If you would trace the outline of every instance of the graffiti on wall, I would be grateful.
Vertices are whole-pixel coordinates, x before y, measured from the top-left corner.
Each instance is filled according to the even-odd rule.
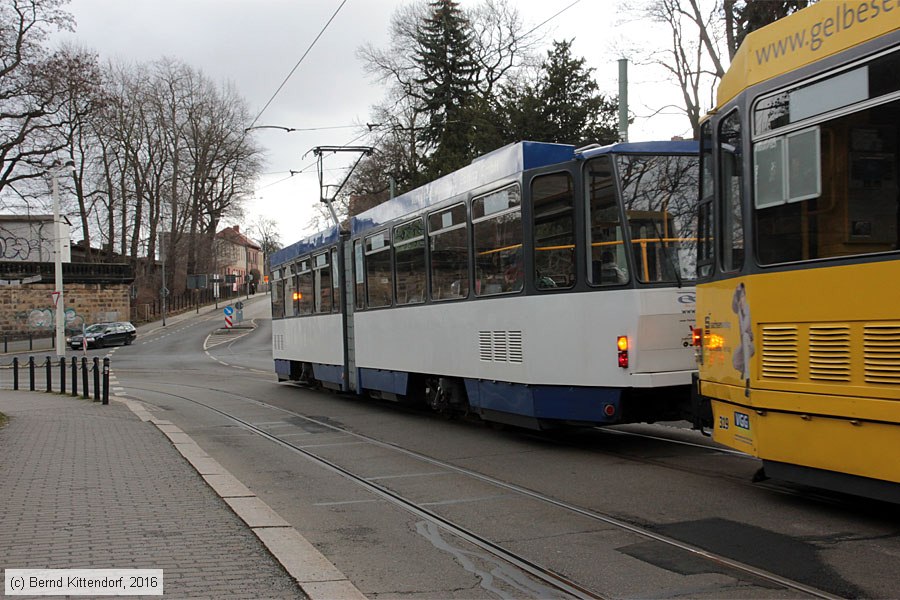
[[[26,313],[17,316],[26,320],[28,329],[47,330],[51,330],[55,328],[55,311],[50,308],[35,308]],[[66,331],[81,331],[83,326],[87,324],[83,316],[78,313],[74,308],[65,308],[65,327]]]
[[[53,259],[54,248],[53,236],[51,234],[52,223],[42,222],[44,223],[7,223],[0,226],[0,260],[9,261],[26,261],[41,262]]]

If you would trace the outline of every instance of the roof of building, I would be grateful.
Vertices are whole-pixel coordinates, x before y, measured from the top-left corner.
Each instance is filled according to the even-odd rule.
[[[227,227],[216,234],[216,238],[225,240],[233,244],[248,247],[259,250],[261,250],[261,246],[243,234],[239,230],[239,226],[236,225],[231,227]]]

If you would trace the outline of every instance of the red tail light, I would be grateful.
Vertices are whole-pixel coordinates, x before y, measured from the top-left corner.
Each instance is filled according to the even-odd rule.
[[[628,351],[628,340],[627,336],[618,336],[617,339],[618,361],[618,366],[622,368],[628,368],[629,364]]]

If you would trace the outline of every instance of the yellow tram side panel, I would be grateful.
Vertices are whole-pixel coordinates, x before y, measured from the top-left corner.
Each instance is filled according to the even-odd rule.
[[[854,46],[871,40],[900,28],[900,0],[822,0],[816,3],[747,35],[737,52],[717,90],[717,104],[721,106],[746,88],[784,73],[792,71]]]
[[[697,286],[697,325],[704,329],[703,363],[699,366],[702,395],[712,399],[714,438],[719,442],[761,458],[900,482],[900,463],[891,450],[900,446],[900,261],[892,261],[752,275]]]

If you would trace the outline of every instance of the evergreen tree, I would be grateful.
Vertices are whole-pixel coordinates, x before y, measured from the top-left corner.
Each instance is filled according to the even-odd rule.
[[[473,41],[470,23],[455,0],[430,0],[430,13],[417,27],[417,53],[415,59],[423,75],[415,81],[419,84],[424,111],[430,118],[422,137],[435,146],[435,151],[428,162],[429,177],[435,177],[453,170],[467,163],[472,155],[470,140],[471,124],[466,117],[470,102],[474,96],[478,69],[477,64],[473,60]]]
[[[522,85],[518,90],[512,86],[504,87],[504,99],[498,108],[497,118],[503,121],[505,141],[531,140],[582,145],[586,143],[612,143],[618,139],[617,124],[617,100],[603,95],[593,77],[594,69],[585,67],[585,58],[574,58],[571,49],[572,41],[554,41],[535,83]]]

